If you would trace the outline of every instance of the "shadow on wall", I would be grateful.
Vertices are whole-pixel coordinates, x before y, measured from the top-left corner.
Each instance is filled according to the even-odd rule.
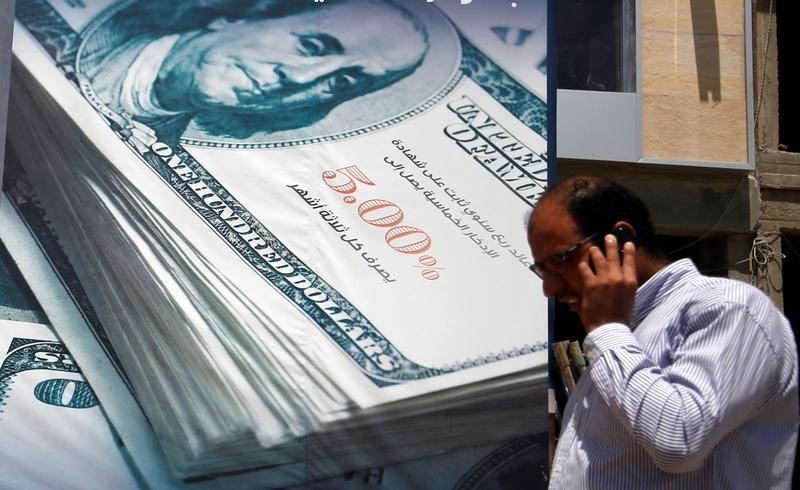
[[[695,52],[696,71],[698,80],[699,99],[704,102],[721,102],[720,50],[715,0],[690,0],[690,4]]]

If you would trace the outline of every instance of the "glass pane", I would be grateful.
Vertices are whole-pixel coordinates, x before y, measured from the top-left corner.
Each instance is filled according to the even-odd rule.
[[[558,7],[558,89],[565,89],[620,92],[635,92],[635,49],[634,8],[635,0],[560,0]]]

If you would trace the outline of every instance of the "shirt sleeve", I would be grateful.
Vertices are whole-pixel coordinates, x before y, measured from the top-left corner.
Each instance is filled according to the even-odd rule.
[[[614,414],[649,454],[660,469],[670,472],[684,472],[698,468],[709,453],[724,436],[744,422],[767,403],[776,384],[777,360],[764,327],[741,305],[717,305],[710,310],[697,315],[683,331],[687,333],[684,338],[670,340],[675,343],[669,359],[661,359],[661,366],[643,352],[627,325],[614,323],[601,326],[588,334],[584,343],[593,360],[589,372],[593,383]]]

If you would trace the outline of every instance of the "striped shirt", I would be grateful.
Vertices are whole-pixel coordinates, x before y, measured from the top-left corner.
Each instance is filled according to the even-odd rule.
[[[797,351],[789,323],[764,294],[748,284],[728,279],[702,276],[687,258],[664,267],[637,290],[631,326],[613,323],[601,326],[588,334],[583,345],[591,361],[567,403],[550,481],[550,489],[673,489],[790,489],[798,432],[798,380]]]

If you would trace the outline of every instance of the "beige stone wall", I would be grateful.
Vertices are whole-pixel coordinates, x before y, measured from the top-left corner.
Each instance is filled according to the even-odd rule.
[[[743,0],[642,0],[642,30],[643,158],[747,164],[747,122],[744,8]]]

